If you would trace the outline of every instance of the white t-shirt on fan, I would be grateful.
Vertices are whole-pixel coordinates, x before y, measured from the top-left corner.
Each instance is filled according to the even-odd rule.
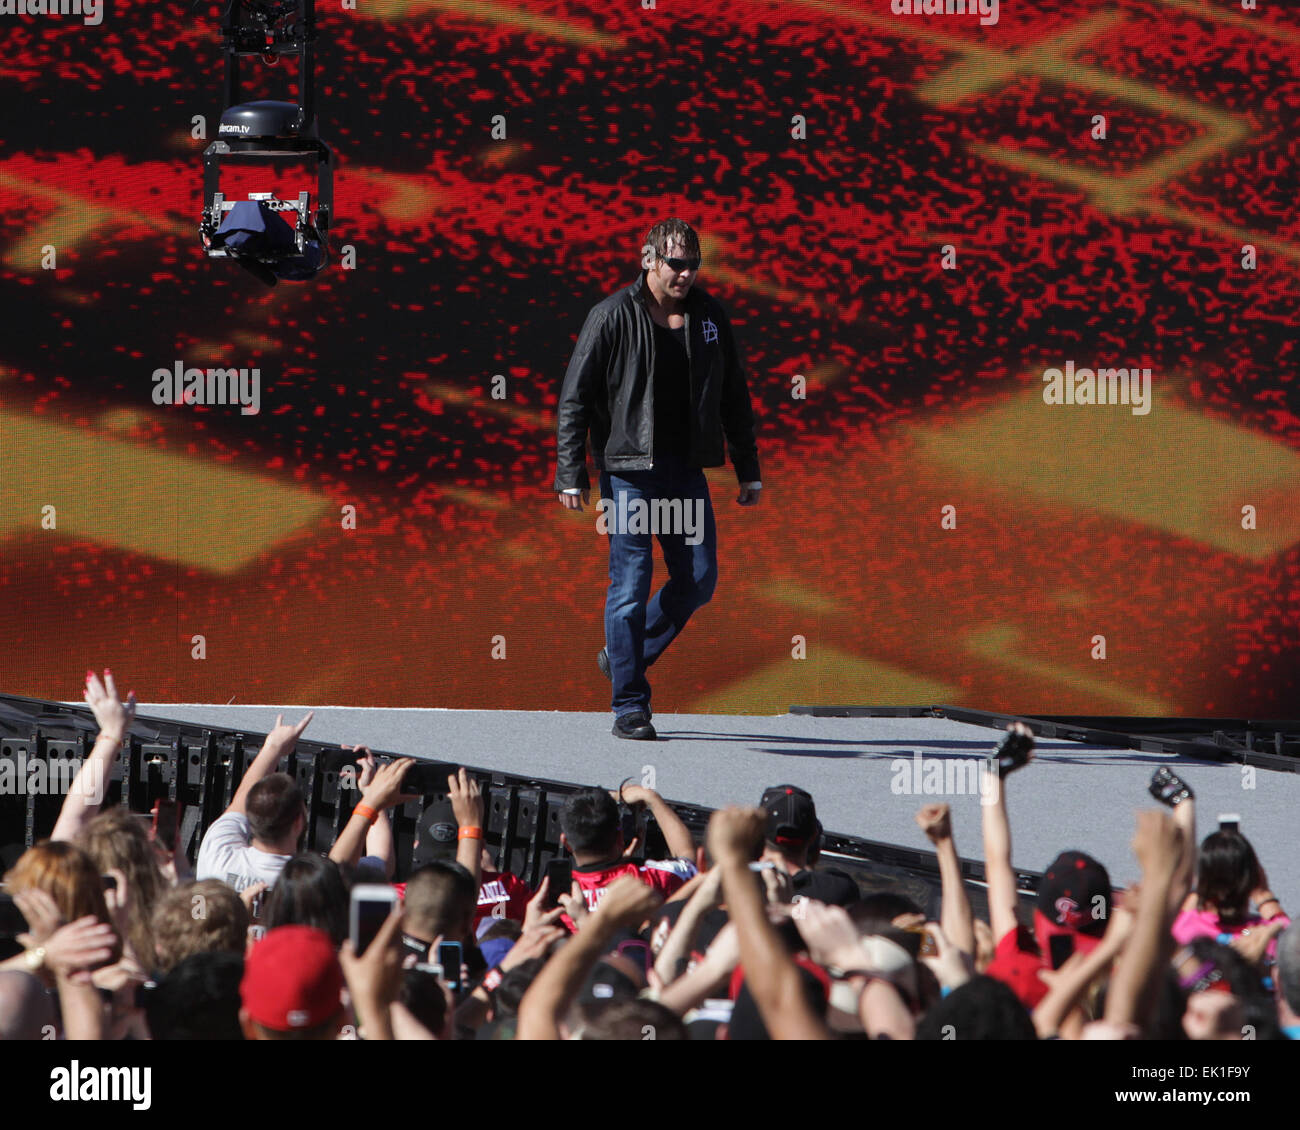
[[[291,856],[265,852],[251,846],[251,827],[244,813],[233,812],[222,815],[210,826],[201,843],[196,865],[196,880],[217,879],[240,891],[261,881],[272,887]]]

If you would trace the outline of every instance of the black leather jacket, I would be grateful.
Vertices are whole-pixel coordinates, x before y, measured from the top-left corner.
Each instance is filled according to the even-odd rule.
[[[654,458],[654,335],[643,271],[638,281],[596,304],[586,319],[564,378],[558,409],[556,490],[590,487],[586,463],[586,436],[590,429],[593,460],[598,470],[618,471],[651,469]],[[684,305],[693,410],[689,451],[692,464],[701,467],[724,465],[724,442],[740,482],[760,481],[754,420],[745,376],[738,357],[731,326],[720,304],[696,285],[689,291]]]

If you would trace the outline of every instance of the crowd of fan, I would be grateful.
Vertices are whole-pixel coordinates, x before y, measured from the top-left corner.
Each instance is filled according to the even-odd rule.
[[[0,966],[0,1034],[3,1038],[176,1039],[1184,1039],[1300,1038],[1300,943],[1246,837],[1228,828],[1195,843],[1195,800],[1189,787],[1165,769],[1154,789],[1170,808],[1140,812],[1133,844],[1141,879],[1116,892],[1103,865],[1081,852],[1062,853],[1044,872],[1031,927],[1021,924],[1006,803],[1008,776],[1028,760],[1029,732],[1012,727],[1021,752],[998,759],[981,806],[990,922],[975,918],[962,879],[948,805],[923,806],[916,820],[936,852],[943,886],[938,922],[899,893],[861,894],[852,877],[818,863],[819,826],[812,797],[792,785],[769,788],[758,805],[715,812],[701,846],[657,792],[638,786],[579,792],[567,800],[561,821],[574,883],[555,894],[497,869],[483,841],[483,798],[464,770],[448,781],[448,800],[424,811],[409,875],[397,884],[389,810],[414,798],[402,790],[411,759],[379,765],[366,748],[356,747],[361,800],[327,857],[298,851],[309,818],[300,789],[277,768],[312,718],[294,725],[278,722],[240,782],[229,808],[203,835],[194,875],[140,817],[120,809],[101,812],[89,789],[73,784],[50,839],[27,850],[5,876],[6,892],[26,922]],[[86,695],[101,732],[78,782],[106,781],[134,715],[107,674],[88,673]],[[350,935],[350,889],[361,883],[395,888],[395,907],[360,954]],[[622,811],[648,807],[667,845],[667,859],[644,860],[624,838]],[[460,943],[461,969],[438,964],[446,943]]]

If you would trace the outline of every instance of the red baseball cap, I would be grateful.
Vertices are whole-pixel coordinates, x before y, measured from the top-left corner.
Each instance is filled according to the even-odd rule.
[[[332,941],[324,931],[302,925],[289,925],[270,930],[247,956],[241,986],[241,1001],[250,1018],[263,1027],[275,1031],[291,1031],[322,1025],[340,1011],[344,977]]]

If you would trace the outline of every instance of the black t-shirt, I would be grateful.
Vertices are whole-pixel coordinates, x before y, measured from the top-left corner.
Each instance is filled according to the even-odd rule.
[[[845,907],[850,906],[861,898],[860,891],[852,878],[842,872],[831,870],[799,871],[793,878],[793,886],[796,894],[830,905]]]
[[[690,381],[685,326],[672,330],[655,323],[654,408],[654,439],[653,450],[656,457],[667,455],[686,456],[690,449]]]

